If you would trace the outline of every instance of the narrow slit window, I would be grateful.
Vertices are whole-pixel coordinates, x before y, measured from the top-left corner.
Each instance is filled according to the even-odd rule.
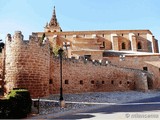
[[[106,82],[102,81],[102,85],[103,84]]]
[[[122,83],[122,81],[119,81],[120,86]]]
[[[69,84],[69,80],[65,80],[65,84]]]
[[[49,84],[53,84],[53,80],[51,79],[49,79]]]
[[[83,80],[80,80],[80,84],[83,85]]]
[[[111,82],[112,86],[114,83],[113,79]]]

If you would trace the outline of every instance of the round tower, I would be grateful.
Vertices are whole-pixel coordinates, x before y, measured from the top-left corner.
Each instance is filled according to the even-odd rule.
[[[40,45],[36,37],[32,36],[30,36],[30,40],[28,41],[23,41],[23,36],[21,32],[17,30],[12,38],[10,34],[7,35],[6,40],[5,62],[5,86],[4,86],[7,93],[14,88],[24,88],[29,90],[31,94],[32,97],[40,97],[49,95],[49,82],[50,64],[50,54],[49,45],[46,41],[46,43],[42,45]]]
[[[17,68],[18,58],[18,57],[20,53],[21,46],[23,38],[23,34],[22,36],[21,31],[16,31],[13,37],[12,38],[11,34],[7,34],[6,40],[5,55],[5,81],[4,79],[5,83],[5,92],[7,93],[14,88],[17,88],[17,85],[15,84],[17,79],[18,73],[19,72]]]

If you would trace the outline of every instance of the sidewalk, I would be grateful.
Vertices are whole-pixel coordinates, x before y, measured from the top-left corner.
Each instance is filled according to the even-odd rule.
[[[60,108],[59,105],[59,95],[52,95],[45,98],[41,98],[40,101],[41,102],[40,109],[40,114],[35,116],[30,116],[27,118],[32,119],[40,119],[53,118],[66,115],[68,114],[72,114],[74,113],[87,111],[96,109],[101,108],[112,105],[134,105],[143,104],[141,103],[126,103],[133,101],[138,100],[160,96],[160,91],[151,91],[145,92],[130,91],[126,92],[106,92],[92,93],[74,94],[66,94],[64,95],[66,106],[65,108]],[[153,104],[151,103],[144,103],[147,104]],[[160,102],[156,103],[159,104],[159,103]]]
[[[29,119],[46,119],[57,118],[59,117],[68,115],[73,114],[79,113],[87,111],[94,110],[102,108],[113,105],[116,106],[120,106],[120,105],[124,106],[133,105],[150,105],[154,104],[155,106],[155,104],[160,105],[160,102],[155,102],[139,103],[95,103],[91,102],[93,103],[85,102],[66,102],[66,104],[69,103],[76,104],[74,103],[78,104],[76,103],[81,104],[90,104],[95,105],[84,109],[72,110],[62,112],[58,113],[54,113],[45,115],[40,115],[29,117]],[[60,108],[63,109],[65,108]]]
[[[65,108],[61,108],[59,107],[62,111],[57,113],[52,113],[44,115],[37,114],[36,116],[31,116],[26,119],[45,119],[56,118],[61,116],[65,116],[66,115],[80,112],[84,112],[89,110],[93,110],[105,107],[110,105],[114,105],[117,103],[95,103],[91,102],[93,103],[85,102],[73,102],[67,101],[64,103],[69,104],[85,104],[86,105],[87,104],[92,106],[90,106],[85,108],[75,109],[70,110],[66,111],[63,111]]]

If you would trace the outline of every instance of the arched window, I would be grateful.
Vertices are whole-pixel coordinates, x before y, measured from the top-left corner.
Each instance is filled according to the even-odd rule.
[[[137,47],[138,49],[142,49],[141,42],[138,42]]]
[[[126,49],[125,43],[123,41],[122,45],[122,49]]]

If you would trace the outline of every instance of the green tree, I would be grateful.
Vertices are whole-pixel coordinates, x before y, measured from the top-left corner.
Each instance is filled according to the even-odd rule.
[[[52,48],[52,51],[55,56],[58,56],[58,51],[60,48],[60,46],[56,45],[56,46]]]

